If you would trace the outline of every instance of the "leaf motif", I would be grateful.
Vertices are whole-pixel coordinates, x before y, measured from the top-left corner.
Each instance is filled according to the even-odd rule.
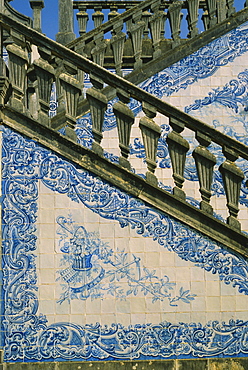
[[[182,297],[181,296],[181,300],[185,303],[189,303],[189,302],[186,298]]]
[[[187,290],[183,292],[183,295],[186,295],[191,291]]]
[[[112,282],[115,280],[115,274],[112,274],[109,279],[111,283]]]
[[[135,286],[133,293],[136,297],[138,293],[138,286]]]
[[[188,294],[187,299],[193,301],[194,299],[194,297],[189,295]]]

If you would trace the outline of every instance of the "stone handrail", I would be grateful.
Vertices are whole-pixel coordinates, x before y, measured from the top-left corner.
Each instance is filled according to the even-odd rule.
[[[207,30],[226,19],[235,13],[234,0],[205,0],[207,1],[193,0],[176,1],[168,0],[146,0],[141,2],[135,1],[74,1],[74,8],[79,10],[77,17],[79,24],[79,32],[81,37],[73,41],[67,46],[95,61],[99,58],[106,67],[114,66],[116,70],[117,74],[121,75],[121,69],[132,67],[136,69],[142,66],[142,64],[158,57],[165,51],[181,44],[186,39],[179,36],[182,29],[181,21],[182,19],[182,9],[186,10],[186,17],[188,28],[188,33],[187,37],[191,39],[198,35],[198,23],[202,21],[202,29]],[[89,20],[88,9],[94,9],[95,11],[92,15],[92,20],[94,24],[94,29],[87,33],[87,24]],[[103,9],[109,9],[108,21],[104,23],[104,17]],[[118,9],[126,9],[125,13],[119,14]],[[198,14],[200,9],[204,11],[201,19]],[[167,23],[170,30],[167,36]],[[109,39],[109,32],[111,32],[111,38]]]
[[[142,103],[144,115],[139,121],[139,125],[145,147],[147,168],[146,177],[146,183],[157,189],[157,179],[155,175],[158,140],[160,136],[160,127],[153,121],[158,112],[168,120],[172,130],[166,137],[172,165],[174,184],[173,195],[175,202],[186,203],[186,196],[183,189],[184,177],[184,167],[189,144],[182,135],[184,128],[192,129],[199,144],[192,153],[195,161],[198,176],[202,200],[200,206],[202,214],[213,220],[213,209],[210,204],[213,170],[216,163],[216,158],[207,148],[212,142],[222,147],[222,151],[225,159],[219,168],[224,184],[229,214],[226,227],[240,234],[240,224],[237,218],[239,210],[239,199],[241,184],[244,179],[244,175],[241,169],[235,163],[239,156],[248,161],[248,146],[239,142],[153,96],[119,76],[112,73],[81,55],[49,39],[40,33],[2,14],[0,18],[0,25],[10,35],[5,41],[8,57],[8,70],[1,60],[1,79],[0,102],[2,109],[9,106],[12,110],[22,115],[55,132],[61,128],[65,128],[65,136],[70,141],[78,142],[75,131],[78,103],[83,87],[80,81],[83,73],[89,73],[92,85],[85,93],[91,110],[93,142],[92,152],[100,160],[103,156],[103,149],[101,145],[104,114],[107,108],[108,100],[102,92],[104,83],[116,89],[119,101],[113,105],[113,110],[116,118],[120,151],[119,166],[131,175],[131,167],[128,159],[129,154],[130,135],[135,116],[128,106],[131,97]],[[56,81],[58,96],[58,106],[57,115],[51,119],[48,114],[51,92],[53,81]],[[36,48],[38,56],[33,62],[30,58],[30,51]]]
[[[2,12],[12,17],[18,21],[28,26],[32,26],[32,19],[29,17],[15,10],[9,3],[12,0],[0,0],[0,12]]]

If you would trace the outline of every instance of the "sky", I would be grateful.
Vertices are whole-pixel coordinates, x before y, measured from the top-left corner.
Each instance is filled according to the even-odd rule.
[[[55,40],[55,36],[58,31],[58,1],[60,0],[46,0],[44,1],[45,5],[44,9],[42,11],[42,30],[46,35],[47,36]],[[28,16],[32,17],[32,9],[31,9],[29,4],[29,0],[13,0],[10,4],[11,6],[20,12]]]
[[[55,39],[55,36],[58,31],[58,4],[59,0],[44,0],[45,6],[42,12],[42,30],[49,38]],[[32,17],[32,10],[29,4],[29,0],[12,0],[10,5],[20,12],[31,17]],[[243,9],[245,0],[234,0],[234,4],[237,11]],[[77,29],[76,20],[75,22],[75,30]],[[75,32],[78,37],[77,31],[75,31]]]

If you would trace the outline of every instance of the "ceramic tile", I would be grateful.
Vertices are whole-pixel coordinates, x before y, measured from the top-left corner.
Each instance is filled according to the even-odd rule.
[[[77,358],[84,359],[82,352],[86,342],[94,349],[89,355],[96,360],[107,360],[109,356],[116,360],[144,356],[154,356],[155,349],[159,360],[164,355],[158,337],[162,335],[166,340],[163,350],[170,348],[171,356],[190,357],[228,356],[231,350],[238,356],[244,356],[244,351],[239,339],[247,332],[247,262],[243,259],[165,214],[160,213],[89,173],[69,163],[38,145],[7,129],[3,129],[3,144],[7,155],[3,164],[6,175],[1,184],[23,191],[20,181],[22,170],[26,171],[25,178],[38,190],[38,200],[34,193],[24,197],[23,204],[18,200],[11,202],[12,193],[4,189],[3,212],[7,223],[3,225],[4,287],[5,291],[4,300],[6,317],[5,324],[6,360],[11,361],[15,359],[27,361],[44,358],[58,361],[71,359],[69,336]],[[194,54],[194,61],[189,57],[159,73],[142,83],[141,87],[154,94],[159,90],[163,99],[245,143],[247,139],[247,121],[245,111],[247,100],[247,45],[240,49],[236,46],[246,42],[247,24],[241,29],[235,30],[221,39],[221,43],[217,40]],[[166,140],[169,120],[158,113],[156,121],[162,128],[156,174],[162,187],[171,190],[173,186],[171,165]],[[136,102],[131,102],[130,107],[137,114],[131,135],[131,162],[137,173],[146,173],[145,155],[143,143],[138,125],[143,113]],[[225,218],[228,216],[222,183],[217,170],[223,159],[221,148],[211,145],[211,149],[217,157],[212,203],[217,214]],[[186,180],[184,186],[188,199],[200,200],[195,166],[188,155],[185,170]],[[118,153],[116,127],[111,119],[106,118],[103,147],[114,155],[108,157],[113,161]],[[29,171],[16,162],[12,149],[5,145],[11,139],[17,151],[26,150],[30,156]],[[82,133],[80,140],[89,140],[85,130],[86,126],[91,127],[90,114],[78,120],[77,127]],[[246,189],[242,187],[241,192],[243,205],[239,217],[243,224],[247,224],[247,204]],[[228,330],[244,334],[232,336],[234,343],[228,348],[222,339]],[[13,333],[21,331],[33,344],[22,349],[22,342]],[[192,133],[186,129],[182,134],[190,141],[191,151],[197,144]],[[18,319],[23,316],[26,321],[17,328],[9,318],[9,311]],[[144,351],[143,340],[147,336],[151,338],[150,347]],[[207,63],[213,54],[216,60],[214,66]],[[240,160],[238,165],[246,171],[245,163]],[[187,343],[187,354],[183,348],[178,343]],[[18,299],[21,303],[18,307],[13,305]],[[202,333],[196,338],[194,333],[198,330]],[[39,164],[35,160],[39,154]],[[65,352],[59,351],[62,345]]]

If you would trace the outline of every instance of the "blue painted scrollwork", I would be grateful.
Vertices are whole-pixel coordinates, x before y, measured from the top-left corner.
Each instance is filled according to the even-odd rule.
[[[120,359],[157,358],[167,358],[176,356],[193,357],[207,357],[224,355],[231,356],[241,353],[248,354],[247,336],[248,322],[230,320],[227,324],[215,322],[204,325],[191,323],[186,325],[182,323],[175,325],[168,322],[163,322],[156,325],[150,324],[136,325],[124,327],[120,324],[114,324],[108,327],[98,324],[81,326],[77,325],[60,323],[49,326],[41,335],[40,340],[40,346],[43,358],[49,358],[53,352],[54,358],[62,358],[66,360],[79,359],[90,359],[94,358],[103,359],[109,358]]]
[[[234,286],[243,294],[248,294],[248,264],[242,257],[230,253],[217,244],[164,214],[160,213],[99,179],[88,172],[76,167],[36,144],[7,129],[3,129],[2,181],[3,197],[3,223],[2,227],[3,249],[3,280],[5,361],[36,361],[44,359],[70,360],[77,359],[99,359],[168,358],[172,356],[199,357],[239,355],[247,353],[247,322],[233,320],[228,323],[210,322],[204,326],[200,324],[173,324],[165,322],[157,325],[146,324],[124,327],[120,324],[109,326],[101,326],[97,324],[82,326],[70,323],[60,323],[49,325],[45,316],[38,313],[36,258],[36,229],[38,185],[39,180],[48,188],[81,203],[104,218],[117,220],[121,227],[131,226],[140,236],[151,237],[162,246],[176,253],[186,261],[190,261],[197,266],[219,276],[224,283]],[[79,263],[79,268],[90,267],[94,260],[87,260],[84,265]],[[181,291],[181,299],[189,292]],[[79,249],[74,258],[80,259]]]
[[[210,92],[207,97],[203,99],[199,99],[189,106],[185,107],[185,112],[189,113],[192,111],[211,104],[215,102],[232,109],[237,113],[238,113],[240,105],[246,109],[248,101],[248,93],[247,89],[248,77],[248,71],[246,68],[244,71],[238,74],[238,79],[233,79],[223,87],[219,87]]]
[[[5,329],[5,356],[14,359],[18,359],[24,357],[24,346],[32,348],[34,352],[37,352],[36,345],[36,338],[39,331],[44,328],[45,318],[41,315],[37,316],[38,304],[37,293],[37,281],[35,257],[36,243],[36,227],[38,190],[37,185],[38,178],[35,169],[43,156],[42,151],[31,142],[26,142],[24,138],[8,130],[4,132],[2,164],[3,162],[2,181],[3,203],[2,234],[3,262],[3,294],[5,305],[5,318],[2,323]]]

